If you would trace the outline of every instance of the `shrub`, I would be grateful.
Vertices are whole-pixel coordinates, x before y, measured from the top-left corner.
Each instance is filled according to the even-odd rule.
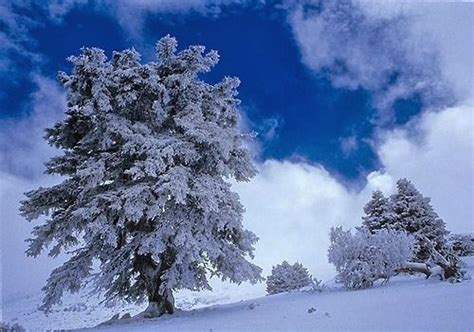
[[[355,289],[371,287],[375,281],[381,278],[387,279],[394,275],[397,269],[401,267],[403,263],[412,257],[414,250],[414,241],[413,237],[401,231],[388,230],[384,229],[378,231],[372,234],[364,227],[359,229],[353,234],[349,231],[345,231],[338,227],[331,229],[330,237],[331,243],[328,253],[328,258],[329,262],[334,264],[338,273],[336,280],[343,283],[346,287]]]
[[[273,267],[272,270],[271,275],[267,277],[266,285],[268,294],[275,294],[283,292],[287,292],[293,290],[299,289],[303,287],[309,286],[313,283],[311,277],[308,272],[308,271],[302,264],[298,263],[291,265],[288,262],[284,261],[282,263]]]

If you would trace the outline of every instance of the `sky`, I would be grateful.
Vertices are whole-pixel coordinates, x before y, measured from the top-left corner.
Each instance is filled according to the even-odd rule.
[[[24,192],[60,181],[43,174],[43,163],[57,152],[42,140],[43,130],[60,120],[66,108],[65,92],[54,79],[58,70],[71,71],[67,57],[79,53],[81,47],[101,47],[110,56],[112,51],[135,47],[143,56],[143,61],[153,61],[155,41],[167,34],[177,37],[180,48],[197,43],[218,51],[221,61],[212,71],[200,78],[215,83],[226,75],[239,77],[242,82],[239,93],[244,130],[257,134],[251,145],[259,173],[251,182],[234,184],[247,211],[243,222],[261,238],[256,249],[256,261],[266,271],[284,259],[303,262],[315,276],[329,277],[333,272],[327,262],[328,233],[331,226],[353,227],[359,225],[363,206],[375,188],[391,194],[397,178],[408,177],[424,195],[431,197],[435,209],[453,232],[474,232],[474,226],[474,154],[473,88],[474,48],[474,5],[470,3],[327,1],[226,1],[222,0],[98,1],[71,0],[55,1],[2,1],[0,5],[0,138],[0,166],[2,293],[6,297],[39,289],[52,268],[60,263],[45,257],[25,258],[25,240],[34,225],[18,217],[18,206]],[[25,269],[33,269],[35,274],[24,273]]]

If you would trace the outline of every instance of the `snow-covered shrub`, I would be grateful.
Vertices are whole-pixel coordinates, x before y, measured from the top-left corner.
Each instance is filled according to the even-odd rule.
[[[453,252],[459,256],[470,256],[474,255],[474,234],[452,234],[449,238],[448,242],[448,246]]]
[[[325,291],[327,288],[327,286],[320,280],[316,278],[312,278],[310,287],[311,291],[320,292]]]
[[[272,269],[271,275],[267,277],[266,284],[266,289],[269,294],[275,294],[289,291],[299,289],[303,287],[309,286],[313,283],[311,277],[308,272],[308,271],[301,263],[297,263],[290,265],[287,261],[283,261],[282,263],[275,266]]]
[[[353,234],[350,230],[344,231],[341,227],[331,228],[330,237],[331,244],[328,253],[328,258],[329,262],[334,264],[338,273],[337,277],[337,281],[342,283],[349,288],[366,288],[372,286],[375,281],[381,278],[389,278],[395,274],[397,269],[401,267],[413,254],[414,248],[414,240],[412,236],[400,231],[382,229],[372,234],[365,228],[360,228]]]
[[[5,322],[1,322],[0,320],[0,332],[21,332],[26,331],[23,327],[18,324],[15,324],[11,325]]]

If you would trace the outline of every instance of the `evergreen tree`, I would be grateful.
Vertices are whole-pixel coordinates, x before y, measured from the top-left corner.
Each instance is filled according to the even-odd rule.
[[[248,181],[256,172],[239,130],[238,101],[235,97],[239,79],[227,77],[213,85],[200,81],[198,74],[208,72],[219,60],[215,50],[205,54],[203,46],[192,46],[178,53],[176,39],[166,36],[157,43],[157,62],[142,64],[138,53],[133,49],[113,53],[112,59],[108,60],[100,48],[83,48],[81,55],[68,58],[74,66],[71,76],[60,72],[59,79],[68,92],[66,119],[47,129],[45,137],[51,145],[63,150],[64,154],[53,158],[46,164],[47,173],[61,175],[65,179],[57,185],[28,192],[26,201],[22,202],[21,211],[29,221],[43,215],[49,216],[45,223],[35,228],[26,254],[36,256],[52,244],[49,254],[56,257],[62,251],[74,249],[72,257],[52,272],[44,288],[45,296],[42,309],[47,311],[61,299],[64,291],[77,292],[93,272],[93,263],[97,261],[99,267],[94,279],[97,289],[103,290],[108,301],[121,299],[132,302],[149,301],[146,316],[157,316],[174,311],[173,290],[185,288],[194,290],[209,289],[207,272],[237,283],[247,280],[254,282],[261,280],[261,269],[246,260],[252,256],[257,237],[242,226],[243,207],[228,180],[232,177],[239,181]]]
[[[418,248],[416,255],[417,260],[423,262],[427,261],[431,255],[431,247],[440,252],[445,251],[446,241],[445,236],[450,233],[446,230],[444,222],[436,213],[430,203],[430,198],[423,197],[411,182],[406,179],[401,179],[397,181],[397,192],[391,196],[391,201],[393,216],[391,227],[398,230],[403,230],[410,234],[413,234],[417,240]]]
[[[449,236],[448,242],[448,246],[453,252],[459,256],[474,256],[474,233],[467,234],[453,234]]]
[[[288,291],[295,290],[311,285],[312,281],[307,269],[300,263],[296,263],[291,266],[287,261],[283,261],[282,263],[275,266],[272,269],[271,275],[267,277],[266,285],[267,285],[266,289],[269,294],[275,294]]]
[[[390,202],[389,198],[385,197],[380,190],[375,190],[372,194],[371,200],[365,205],[364,210],[365,215],[362,217],[363,221],[363,225],[372,233],[377,230],[384,228],[388,228],[392,220],[392,216]]]

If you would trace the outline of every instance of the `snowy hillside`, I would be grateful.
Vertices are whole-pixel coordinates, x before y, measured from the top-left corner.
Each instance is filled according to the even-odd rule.
[[[43,293],[32,294],[28,296],[19,296],[15,298],[2,299],[2,310],[0,320],[11,324],[18,323],[29,331],[37,331],[63,329],[74,329],[95,326],[117,314],[129,313],[133,316],[144,310],[147,305],[138,306],[125,304],[109,307],[100,303],[100,299],[95,296],[88,296],[88,288],[83,291],[73,295],[68,294],[63,299],[62,304],[54,307],[51,313],[47,316],[36,308],[41,304]],[[261,296],[265,293],[263,284],[251,285],[247,283],[240,286],[233,284],[216,282],[213,291],[192,292],[187,290],[176,292],[176,302],[178,309],[189,310],[217,304],[225,304]]]
[[[216,293],[204,292],[200,293],[182,292],[177,298],[178,306],[184,310],[172,316],[144,320],[136,318],[122,320],[87,331],[292,331],[332,331],[336,330],[369,331],[393,330],[414,331],[468,331],[474,329],[474,289],[472,280],[454,284],[432,280],[427,280],[420,276],[413,277],[404,276],[393,278],[390,283],[365,290],[347,291],[334,284],[330,285],[330,290],[320,293],[305,292],[271,295],[248,300],[251,295],[263,293],[261,287],[230,287],[217,289]],[[29,330],[35,330],[76,328],[95,325],[110,318],[117,313],[121,315],[128,313],[135,314],[144,309],[131,306],[125,306],[118,308],[105,308],[92,299],[65,299],[63,306],[48,317],[32,309],[38,304],[39,296],[5,303],[3,317],[6,321],[19,323]],[[470,275],[474,275],[474,256],[465,260]],[[247,300],[228,304],[239,299]]]
[[[474,327],[474,288],[471,280],[456,284],[406,276],[395,278],[388,284],[366,290],[352,291],[345,291],[336,288],[322,293],[303,292],[275,295],[227,305],[221,305],[185,312],[152,320],[132,320],[116,323],[111,326],[98,328],[97,331],[273,331],[347,331],[389,331],[399,330],[408,331],[472,331]],[[471,275],[474,267],[474,259],[470,258],[468,262]]]

